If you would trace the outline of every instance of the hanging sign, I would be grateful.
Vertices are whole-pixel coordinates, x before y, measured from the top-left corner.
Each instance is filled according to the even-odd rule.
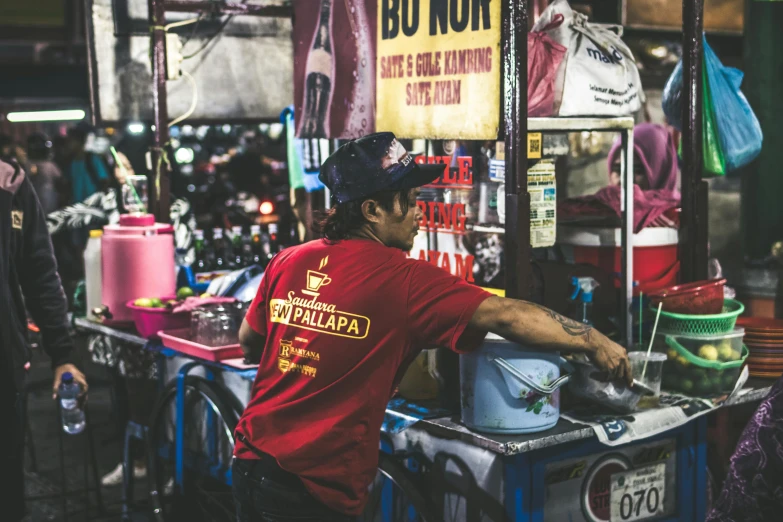
[[[403,138],[496,139],[498,134],[501,72],[500,67],[500,18],[501,2],[488,0],[381,0],[378,7],[376,89],[376,125],[378,130],[390,131]]]

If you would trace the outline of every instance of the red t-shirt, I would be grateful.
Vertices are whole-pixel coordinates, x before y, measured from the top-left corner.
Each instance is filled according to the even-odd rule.
[[[299,476],[308,490],[328,507],[351,516],[362,512],[367,496],[367,489],[376,474],[381,428],[386,406],[409,363],[424,348],[439,346],[462,352],[476,348],[483,339],[483,332],[463,333],[479,304],[492,295],[426,262],[408,258],[403,252],[369,240],[352,239],[331,243],[319,240],[285,250],[271,262],[245,319],[253,329],[267,338],[250,400],[237,428],[251,445],[276,458],[282,468]],[[239,458],[258,458],[238,440],[234,454]]]

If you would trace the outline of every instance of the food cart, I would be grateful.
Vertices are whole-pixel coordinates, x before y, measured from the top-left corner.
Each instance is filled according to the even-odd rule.
[[[702,520],[707,507],[706,414],[715,408],[759,400],[768,392],[767,384],[750,381],[746,387],[719,401],[678,400],[632,415],[581,416],[568,411],[552,430],[521,435],[486,435],[467,429],[454,412],[406,401],[390,402],[385,429],[389,436],[383,450],[404,459],[409,470],[425,478],[422,492],[432,505],[436,520],[554,520]],[[532,299],[533,293],[531,230],[531,198],[528,189],[528,160],[541,155],[542,134],[591,130],[620,132],[624,154],[622,165],[622,267],[617,315],[619,337],[628,348],[634,345],[631,306],[633,295],[633,153],[633,119],[629,117],[601,118],[527,118],[527,13],[524,4],[508,0],[497,11],[487,12],[488,25],[494,23],[499,36],[498,52],[477,68],[495,78],[487,83],[434,86],[443,105],[457,105],[455,89],[460,89],[459,98],[480,100],[470,108],[482,117],[475,126],[469,115],[456,123],[447,112],[415,116],[391,102],[396,80],[404,80],[405,57],[412,52],[404,46],[398,50],[389,35],[379,36],[378,61],[393,55],[401,57],[376,77],[378,97],[373,117],[378,128],[401,117],[411,116],[413,127],[430,117],[418,134],[404,131],[399,136],[412,139],[439,138],[487,139],[486,128],[501,132],[504,151],[505,191],[505,224],[485,231],[504,237],[503,263],[506,268],[503,287],[497,290],[511,298]],[[701,39],[703,2],[683,2],[684,79],[683,184],[680,257],[682,281],[705,279],[707,267],[706,186],[701,179]],[[176,3],[176,10],[206,10],[204,3],[150,1],[154,50],[153,71],[156,129],[153,162],[161,170],[160,151],[167,140],[165,95],[165,11]],[[192,363],[167,352],[173,358],[167,374],[179,376],[180,395],[189,372],[198,366],[207,366],[206,375],[222,383],[240,403],[246,402],[252,370],[234,371],[217,364]],[[109,327],[78,319],[78,329],[120,338],[152,350],[171,350],[162,344],[149,342]],[[251,15],[291,16],[290,10],[225,4],[226,12]],[[152,207],[158,216],[166,214],[168,188],[165,171],[154,174],[161,177],[160,194],[153,192]],[[406,105],[427,105],[430,87],[419,86],[408,92]],[[460,33],[454,26],[470,22],[453,14],[437,19]],[[410,19],[397,20],[397,31],[415,34]],[[442,129],[460,123],[460,134],[451,136]],[[472,16],[483,16],[482,3],[473,2]],[[182,482],[182,455],[177,456],[177,483]],[[415,64],[423,70],[437,70],[437,64]],[[423,248],[426,260],[433,262],[428,248]],[[376,30],[394,32],[391,26]]]

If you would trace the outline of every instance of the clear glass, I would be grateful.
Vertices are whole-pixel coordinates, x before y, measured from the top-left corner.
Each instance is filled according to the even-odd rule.
[[[660,393],[663,369],[664,363],[667,358],[666,354],[652,352],[648,355],[644,350],[637,352],[631,352],[628,354],[632,369],[634,379],[647,386],[655,392],[654,397],[642,397],[638,405],[640,408],[657,406]]]
[[[215,346],[213,344],[216,334],[217,326],[216,321],[218,316],[213,312],[209,310],[205,310],[200,316],[197,332],[197,342],[207,346]]]
[[[140,175],[134,175],[126,177],[126,181],[122,188],[122,192],[123,204],[128,213],[143,214],[147,213],[148,198],[147,181],[146,176]]]

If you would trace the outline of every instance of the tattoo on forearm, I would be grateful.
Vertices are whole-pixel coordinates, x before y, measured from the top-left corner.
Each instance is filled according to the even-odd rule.
[[[561,325],[564,331],[569,335],[573,337],[583,337],[588,343],[590,340],[590,336],[593,329],[592,327],[561,315],[547,308],[535,303],[529,303],[544,312]]]

